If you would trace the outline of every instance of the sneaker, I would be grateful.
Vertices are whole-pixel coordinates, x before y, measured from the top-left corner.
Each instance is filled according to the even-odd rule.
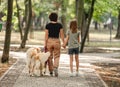
[[[54,71],[55,77],[58,77],[58,68],[54,68]]]
[[[50,72],[50,76],[53,76],[53,72]]]
[[[76,76],[79,76],[79,72],[76,72]]]
[[[73,77],[74,75],[74,73],[72,71],[70,74],[70,77]]]

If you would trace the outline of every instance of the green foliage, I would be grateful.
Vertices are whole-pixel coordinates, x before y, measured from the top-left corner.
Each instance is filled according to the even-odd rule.
[[[97,42],[92,42],[86,43],[86,46],[91,47],[120,47],[120,46],[119,42],[113,42],[115,41],[109,42],[111,41],[101,42],[103,41],[99,42],[95,41]]]
[[[95,9],[93,16],[93,19],[99,21],[99,22],[103,22],[107,20],[110,16],[111,13],[111,16],[117,18],[118,13],[118,9],[120,5],[120,1],[118,0],[97,0],[95,6],[94,10]]]
[[[68,6],[65,7],[67,7],[67,11],[66,14],[67,20],[72,20],[70,19],[75,18],[75,0],[71,0],[68,2]]]
[[[12,19],[12,24],[15,26],[11,27],[16,31],[18,31],[18,20],[16,16],[13,16]]]
[[[51,0],[53,1],[49,0],[43,0],[45,1],[40,0],[42,1],[34,0],[33,5],[33,11],[35,12],[36,16],[39,16],[41,12],[43,14],[45,15],[43,16],[47,18],[48,14],[54,11],[56,11],[55,3],[56,5],[56,3],[60,4],[59,10],[58,13],[60,17],[63,13],[61,13],[61,0]],[[71,20],[70,19],[75,17],[75,0],[65,0],[64,3],[66,7],[66,12],[64,13],[66,17],[67,20]]]
[[[116,19],[118,14],[118,9],[120,9],[120,0],[96,0],[95,6],[94,9],[93,19],[98,21],[99,22],[103,22],[107,20],[109,16],[110,13],[113,19],[114,17],[116,21]],[[61,5],[62,7],[61,2],[63,0],[32,0],[32,9],[36,16],[39,17],[42,12],[42,18],[43,16],[46,20],[47,18],[49,13],[55,11],[56,11],[56,7],[55,5],[56,3],[60,4],[58,13],[60,17],[63,13],[61,13]],[[68,21],[75,17],[75,0],[64,0],[64,3],[66,8],[66,12],[63,14],[65,14],[67,21]],[[0,6],[0,12],[3,12],[5,16],[1,19],[4,21],[6,21],[7,7],[7,0],[2,0],[2,2]],[[14,0],[13,7],[13,25],[17,26],[17,21],[18,21],[16,17],[17,17],[16,13],[17,13],[16,3],[15,0]],[[17,0],[20,7],[20,14],[23,18],[24,14],[25,7],[24,3],[24,0]],[[91,4],[91,1],[93,0],[84,0],[84,6],[85,12],[88,12],[90,8]],[[17,29],[19,28],[14,28]]]
[[[17,27],[18,23],[17,14],[17,9],[15,0],[14,0],[13,5],[13,11],[12,22],[13,26],[11,27],[15,30],[18,29],[18,25]],[[7,18],[7,0],[6,0],[2,1],[2,2],[0,6],[0,11],[5,15],[2,17],[2,21],[6,22]],[[23,0],[18,0],[18,1],[20,8],[20,15],[23,15],[24,5],[24,4]]]
[[[2,21],[5,22],[7,20],[7,16],[3,16],[5,17],[2,17]]]
[[[34,13],[35,11],[36,16],[39,16],[42,11],[42,13],[45,12],[43,13],[48,14],[51,10],[52,12],[53,6],[51,3],[45,1],[41,3],[40,1],[38,4],[38,1],[34,1],[36,2],[33,2],[33,7],[32,5],[33,9]]]
[[[4,1],[3,0],[0,6],[0,12],[4,12],[7,8],[7,0]]]

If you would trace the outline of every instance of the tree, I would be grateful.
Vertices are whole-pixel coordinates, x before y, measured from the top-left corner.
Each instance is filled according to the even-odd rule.
[[[66,8],[67,0],[62,0],[61,3],[62,1],[61,9],[62,7],[62,12],[61,21],[63,25],[64,33],[65,35],[66,33],[67,28],[66,19]]]
[[[21,43],[20,48],[25,48],[27,37],[28,39],[28,35],[31,23],[32,11],[32,5],[31,0],[25,0],[25,13],[26,11],[25,17],[26,23],[24,36]],[[27,15],[28,15],[28,16],[27,17]]]
[[[30,39],[34,39],[34,22],[35,18],[35,14],[32,10],[32,14],[30,27],[30,33],[29,37]]]
[[[13,0],[8,0],[8,6],[7,10],[8,8],[7,12],[8,10],[7,16],[6,29],[5,37],[4,48],[1,61],[2,61],[2,63],[8,62],[9,60],[9,50],[10,46],[11,32],[11,28],[12,20],[13,6]]]
[[[119,18],[120,13],[119,9],[120,11],[120,1],[118,0],[97,0],[97,2],[95,6],[95,10],[93,15],[93,19],[100,22],[106,22],[110,16],[110,13],[112,18],[113,18],[113,17],[118,19],[119,20],[115,23],[117,24],[113,23],[115,25],[117,25],[117,30],[115,38],[118,39],[120,38],[120,26],[119,28],[120,24],[119,21],[120,23],[120,16]],[[114,22],[117,20],[113,20]]]
[[[118,14],[118,22],[117,33],[115,37],[115,38],[120,39],[120,9],[119,7]]]
[[[85,34],[82,40],[81,45],[80,51],[82,54],[83,50],[85,44],[86,38],[88,34],[89,30],[89,28],[91,21],[94,10],[94,5],[96,0],[92,0],[91,5],[91,6],[88,18],[86,30]]]
[[[77,15],[77,17],[78,21],[77,19],[78,23],[78,29],[81,30],[82,17],[83,13],[84,5],[84,0],[76,0],[77,5],[76,3],[77,7],[77,12],[76,10]]]
[[[78,7],[78,0],[75,0],[75,16],[78,17],[77,14],[78,16],[78,9],[77,11]]]
[[[0,6],[1,4],[1,0],[0,1]]]
[[[116,39],[120,39],[120,1],[118,0],[115,1],[117,2],[114,2],[114,4],[116,7],[116,9],[118,13],[118,23],[117,32],[115,37]]]
[[[21,23],[21,22],[20,19],[21,21],[20,16],[20,11],[19,13],[20,9],[19,4],[18,5],[18,0],[16,0],[17,13],[18,22],[18,26],[20,33],[21,39],[22,41],[23,35]]]

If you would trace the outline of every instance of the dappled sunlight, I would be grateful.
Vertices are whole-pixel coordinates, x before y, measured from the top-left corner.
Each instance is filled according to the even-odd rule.
[[[106,62],[111,63],[119,63],[120,61],[120,59],[116,59],[108,57],[104,57],[103,55],[103,57],[97,56],[84,56],[80,58],[81,62],[85,62],[94,63],[108,63]],[[111,54],[111,56],[112,56],[112,55]]]
[[[112,53],[111,56],[108,52],[108,54],[106,53],[102,54],[104,53],[84,53],[79,55],[79,59],[80,63],[108,63],[106,62],[111,63],[119,63],[120,61],[120,59],[117,59],[113,57],[119,56],[119,53]],[[61,61],[63,63],[68,63],[69,65],[69,55],[65,54],[61,54],[60,62]]]
[[[10,52],[10,56],[16,58],[17,58],[20,59],[18,58],[26,59],[26,53],[22,52]]]

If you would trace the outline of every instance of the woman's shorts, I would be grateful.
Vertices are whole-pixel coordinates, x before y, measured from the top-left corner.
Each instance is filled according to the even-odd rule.
[[[75,54],[79,54],[79,47],[77,48],[72,48],[68,49],[68,54],[71,55]]]

